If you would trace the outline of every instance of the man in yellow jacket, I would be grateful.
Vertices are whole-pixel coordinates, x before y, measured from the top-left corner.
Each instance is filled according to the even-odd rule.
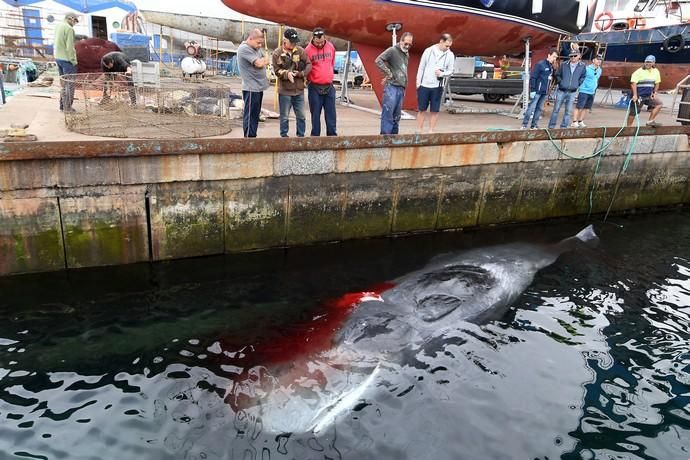
[[[75,13],[68,13],[65,17],[64,21],[56,25],[55,29],[54,50],[54,55],[60,76],[77,74],[77,59],[75,45],[75,32],[73,26],[79,22],[78,17]],[[70,77],[68,76],[60,80],[62,84],[60,102],[60,110],[66,112],[74,112],[72,107],[74,96],[74,83],[69,81]]]

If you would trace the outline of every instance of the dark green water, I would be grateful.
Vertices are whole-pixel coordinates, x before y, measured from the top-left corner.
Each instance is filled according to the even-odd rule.
[[[583,225],[575,223],[373,241],[247,255],[3,279],[0,284],[0,458],[99,459],[558,459],[690,459],[690,213],[682,212],[613,219],[623,227],[594,223],[602,242],[598,249],[570,252],[542,271],[502,320],[485,325],[451,324],[422,347],[411,344],[397,356],[382,355],[373,362],[332,349],[306,356],[295,350],[295,336],[313,344],[322,338],[326,301],[408,273],[424,265],[433,256],[447,251],[514,241],[554,241],[577,232]],[[329,419],[314,433],[280,431],[310,418],[322,408],[336,405],[342,395],[352,395],[333,419]],[[257,352],[268,343],[276,345],[268,355]]]

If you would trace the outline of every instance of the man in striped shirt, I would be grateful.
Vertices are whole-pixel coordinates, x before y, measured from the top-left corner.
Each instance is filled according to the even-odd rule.
[[[636,70],[631,77],[632,101],[628,115],[628,126],[632,126],[636,117],[639,113],[641,106],[646,105],[652,110],[649,119],[646,124],[647,126],[656,127],[661,125],[655,120],[663,106],[662,102],[656,97],[658,88],[661,81],[660,72],[655,66],[656,61],[655,56],[650,55],[645,58],[643,67]]]

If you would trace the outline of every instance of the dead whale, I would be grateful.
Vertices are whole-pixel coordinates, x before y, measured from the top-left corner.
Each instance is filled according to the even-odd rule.
[[[449,329],[468,322],[481,323],[503,316],[508,308],[530,284],[539,270],[554,263],[559,256],[581,244],[594,247],[599,241],[591,225],[573,236],[551,245],[515,243],[475,249],[436,257],[425,267],[368,291],[347,294],[330,305],[347,312],[331,339],[329,349],[298,357],[274,367],[269,364],[251,369],[246,380],[239,381],[228,391],[225,400],[238,413],[261,420],[264,431],[272,433],[320,432],[339,416],[347,412],[376,388],[378,377],[388,364],[416,349]],[[237,403],[247,394],[246,405]]]

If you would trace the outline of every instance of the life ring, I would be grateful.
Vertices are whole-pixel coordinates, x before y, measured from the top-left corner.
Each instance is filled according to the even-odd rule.
[[[614,22],[614,18],[611,12],[606,11],[599,14],[596,18],[594,22],[596,28],[600,31],[605,31],[609,30],[612,26]]]
[[[685,45],[685,40],[683,36],[678,34],[666,38],[663,44],[663,48],[669,53],[676,53],[683,49]]]
[[[641,17],[634,17],[632,18],[628,18],[627,22],[628,26],[628,29],[632,30],[641,29],[645,29],[646,27],[646,19]]]

